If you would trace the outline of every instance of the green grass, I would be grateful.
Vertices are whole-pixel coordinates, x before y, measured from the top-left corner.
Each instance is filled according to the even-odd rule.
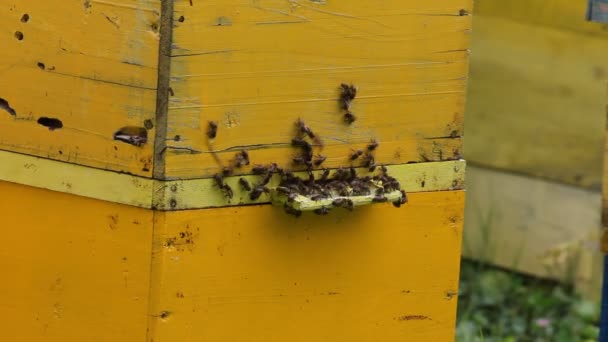
[[[552,282],[529,277],[495,268],[479,263],[463,260],[461,268],[460,289],[457,326],[457,342],[484,342],[545,341],[584,342],[597,340],[599,332],[597,325],[599,318],[599,310],[596,304],[582,299],[573,293],[572,288]]]

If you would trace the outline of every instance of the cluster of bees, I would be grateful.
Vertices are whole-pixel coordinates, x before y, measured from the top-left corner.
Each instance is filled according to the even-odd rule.
[[[395,207],[399,207],[407,202],[407,196],[396,179],[388,175],[387,167],[375,165],[374,153],[380,144],[374,139],[363,149],[355,150],[348,156],[352,166],[345,168],[338,168],[332,173],[329,169],[325,169],[316,177],[313,168],[320,168],[326,159],[324,155],[313,153],[314,147],[323,147],[323,142],[303,120],[299,119],[295,122],[296,134],[291,143],[292,147],[300,151],[292,159],[293,166],[300,168],[305,167],[308,172],[308,177],[303,179],[297,176],[291,171],[281,168],[275,162],[268,165],[253,165],[252,173],[259,176],[259,181],[253,185],[245,178],[239,178],[239,185],[243,190],[249,192],[250,200],[257,200],[264,194],[269,194],[270,190],[267,185],[275,175],[281,178],[276,191],[286,196],[287,202],[283,207],[288,214],[298,217],[303,213],[288,204],[293,201],[299,196],[303,196],[313,201],[335,198],[331,203],[331,207],[338,207],[353,211],[354,203],[349,197],[373,195],[372,202],[387,202],[386,193],[400,191],[402,196],[396,201],[392,202]],[[233,174],[233,170],[250,164],[249,154],[245,149],[236,154],[229,167],[222,167],[222,171],[214,175],[215,184],[224,194],[230,200],[234,195],[233,189],[224,182],[224,178]],[[340,107],[345,110],[344,121],[349,124],[355,121],[355,116],[350,110],[351,104],[356,96],[357,89],[352,85],[341,84]],[[216,138],[218,127],[216,122],[210,121],[208,128],[207,135],[209,139]],[[359,176],[352,163],[358,162],[370,172],[364,176]],[[314,210],[317,215],[326,215],[330,212],[330,207],[322,207]],[[373,174],[378,168],[379,172]]]

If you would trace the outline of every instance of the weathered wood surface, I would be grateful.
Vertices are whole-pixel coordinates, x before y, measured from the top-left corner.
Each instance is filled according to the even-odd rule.
[[[489,262],[509,269],[541,277],[554,279],[575,284],[578,290],[588,297],[598,299],[600,292],[602,269],[602,258],[599,248],[601,200],[599,193],[553,182],[470,166],[467,169],[467,203],[465,213],[466,217],[463,244],[463,256]]]
[[[97,0],[75,1],[21,1],[5,0],[0,3],[0,35],[4,50],[0,55],[0,149],[23,153],[111,170],[147,176],[152,174],[155,107],[157,81],[159,0],[127,0],[116,2]],[[140,147],[114,140],[114,133],[124,126],[148,127],[148,142]],[[41,118],[58,119],[63,127],[52,130],[42,125]]]
[[[208,210],[165,212],[156,223],[152,269],[153,273],[149,340],[160,341],[212,340],[217,341],[376,341],[380,340],[445,341],[453,340],[454,336],[464,191],[413,193],[407,206],[397,209],[388,203],[374,208],[362,207],[351,213],[345,210],[335,211],[324,217],[306,214],[298,219],[284,214],[281,209],[270,206],[246,206]]]
[[[301,117],[322,138],[325,145],[322,153],[328,156],[326,165],[335,167],[347,163],[350,150],[364,146],[373,137],[382,142],[376,158],[383,163],[400,163],[459,158],[460,154],[469,42],[471,0],[438,0],[430,3],[411,0],[388,2],[380,6],[361,0],[342,2],[279,0],[253,1],[233,0],[229,1],[178,1],[175,6],[171,68],[171,95],[169,102],[165,176],[169,178],[190,178],[207,177],[216,172],[219,166],[216,157],[225,165],[240,148],[249,148],[253,162],[289,164],[294,152],[288,145],[294,134],[294,122]],[[345,125],[338,101],[341,82],[352,83],[360,88],[352,108],[358,119],[352,126]],[[206,135],[209,120],[219,122],[218,136],[210,144]]]
[[[4,274],[0,287],[0,309],[4,321],[1,326],[4,341],[145,341],[148,318],[150,287],[150,259],[152,244],[152,211],[0,181],[0,205],[3,209],[2,235],[3,245],[0,249],[0,265]]]
[[[608,78],[608,33],[600,24],[584,22],[585,1],[518,1],[479,1],[476,5],[472,45],[470,86],[468,90],[465,158],[474,164],[532,175],[595,189],[600,188],[602,171],[604,112],[606,101],[605,85]]]

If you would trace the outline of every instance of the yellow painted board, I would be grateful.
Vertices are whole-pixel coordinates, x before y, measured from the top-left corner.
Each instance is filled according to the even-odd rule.
[[[4,321],[2,325],[3,341],[144,341],[146,336],[150,281],[150,260],[152,241],[152,211],[4,182],[0,182],[0,205],[4,210],[2,226],[3,246],[0,250],[0,266],[5,274],[0,284],[0,308]]]
[[[343,165],[351,148],[358,148],[376,137],[382,145],[375,158],[384,163],[399,163],[456,158],[460,157],[464,100],[471,18],[466,13],[470,12],[471,0],[436,1],[431,4],[414,1],[391,2],[378,6],[362,0],[347,2],[255,1],[234,1],[176,2],[175,7],[171,69],[171,95],[169,102],[165,175],[168,179],[206,177],[217,171],[218,163],[227,164],[239,148],[250,148],[257,163],[288,162],[295,152],[288,146],[294,134],[294,122],[301,117],[323,140],[328,167]],[[355,84],[359,90],[352,108],[358,120],[350,126],[346,125],[338,103],[339,85],[344,82]],[[218,137],[209,143],[206,132],[209,120],[219,122]]]
[[[513,20],[534,25],[548,26],[563,29],[604,37],[608,37],[608,26],[605,24],[587,21],[586,17],[588,1],[556,0],[549,1],[539,0],[511,0],[507,1],[487,0],[479,0],[475,2],[475,16],[490,16]]]
[[[146,178],[123,174],[62,162],[10,152],[0,151],[0,181],[4,181],[76,195],[121,204],[125,204],[145,208],[151,208],[153,203],[154,180]]]
[[[398,209],[389,204],[358,208],[354,211],[332,211],[328,216],[304,215],[298,219],[287,215],[280,209],[269,205],[169,212],[163,214],[155,229],[152,294],[155,299],[151,306],[149,339],[156,342],[198,340],[223,341],[399,341],[451,341],[454,336],[464,191],[413,193],[408,204]]]
[[[476,16],[474,20],[473,51],[471,58],[471,82],[468,90],[465,156],[469,163],[508,170],[590,188],[599,189],[601,183],[606,95],[605,86],[608,77],[607,40],[570,31],[519,23],[494,17]]]
[[[51,2],[45,1],[24,2],[8,0],[0,4],[0,36],[4,46],[0,59],[0,103],[4,104],[0,110],[0,149],[19,152],[83,165],[146,176],[151,176],[153,151],[158,52],[159,0],[126,0],[119,3],[101,0]],[[113,140],[114,133],[124,126],[149,127],[147,143],[140,147]],[[41,118],[60,119],[62,128],[51,130],[38,123]]]
[[[590,299],[599,299],[603,271],[602,257],[599,248],[601,201],[599,192],[557,183],[546,180],[481,168],[469,165],[467,169],[467,200],[465,213],[466,217],[463,244],[463,256],[493,264],[508,269],[542,278],[554,279],[566,283],[574,284],[577,290]]]

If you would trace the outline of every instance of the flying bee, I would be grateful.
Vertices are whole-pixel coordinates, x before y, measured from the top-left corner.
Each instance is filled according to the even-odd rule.
[[[356,121],[356,117],[352,112],[348,111],[348,112],[344,114],[344,121],[349,125]]]
[[[322,207],[318,209],[313,210],[315,211],[313,212],[318,215],[327,215],[329,213],[330,209],[326,207]]]
[[[379,145],[376,139],[372,139],[370,143],[368,144],[367,149],[368,151],[372,151],[376,150],[376,149]]]
[[[318,167],[325,161],[327,157],[323,155],[318,154],[313,162],[316,167]]]
[[[268,167],[261,165],[254,165],[252,169],[252,172],[257,175],[259,175],[267,173],[268,169]]]
[[[260,185],[256,186],[250,194],[250,198],[251,200],[255,200],[259,199],[262,194],[263,193],[267,193],[270,191],[264,186],[258,186]]]
[[[242,150],[242,151],[237,153],[235,157],[235,166],[239,168],[243,166],[248,165],[250,164],[249,155],[247,151],[246,150]]]
[[[207,134],[208,138],[213,139],[216,137],[218,128],[218,125],[216,121],[209,121],[208,123],[208,127]]]
[[[248,180],[244,178],[241,177],[239,180],[239,183],[243,190],[248,191],[252,191],[251,186]]]

